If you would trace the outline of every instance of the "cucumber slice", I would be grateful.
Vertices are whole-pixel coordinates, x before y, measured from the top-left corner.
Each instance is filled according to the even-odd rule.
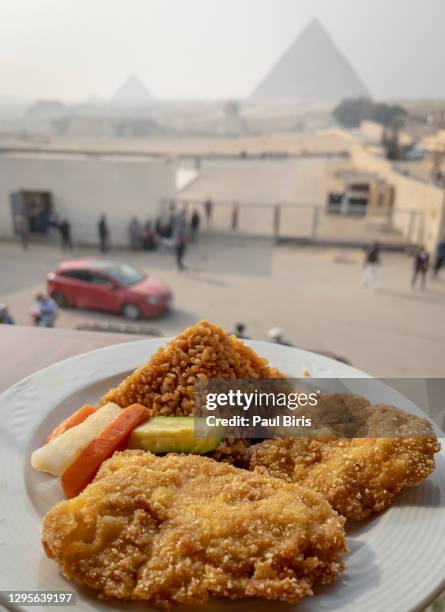
[[[151,418],[134,429],[129,440],[129,448],[146,450],[155,453],[162,453],[175,452],[201,454],[211,452],[217,448],[223,437],[223,429],[214,427],[202,430],[207,432],[205,437],[196,437],[195,432],[195,419],[200,418],[191,416],[187,417],[164,417],[160,416]],[[205,427],[205,421],[202,426]]]

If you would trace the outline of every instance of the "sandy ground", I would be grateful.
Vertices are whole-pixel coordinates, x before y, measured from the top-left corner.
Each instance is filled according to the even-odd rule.
[[[426,290],[410,289],[411,260],[402,254],[384,253],[378,274],[379,286],[374,292],[361,287],[362,255],[359,251],[346,250],[340,251],[311,248],[273,247],[270,241],[233,239],[203,240],[199,245],[190,247],[187,255],[188,271],[181,273],[176,270],[172,256],[167,253],[134,253],[119,251],[109,256],[131,262],[170,284],[175,294],[175,308],[169,315],[146,322],[166,335],[172,335],[201,318],[207,318],[231,330],[236,321],[245,321],[250,337],[267,340],[267,331],[274,326],[280,326],[290,341],[303,348],[335,351],[346,356],[358,367],[372,374],[384,377],[444,376],[445,329],[443,322],[445,299],[445,279],[429,282]],[[0,301],[7,303],[19,324],[29,325],[28,312],[36,292],[44,287],[45,276],[64,257],[56,247],[33,246],[25,253],[16,244],[0,243]],[[121,317],[94,312],[68,309],[61,313],[57,326],[72,328],[85,321],[122,321]],[[94,251],[76,251],[74,256],[95,255]]]

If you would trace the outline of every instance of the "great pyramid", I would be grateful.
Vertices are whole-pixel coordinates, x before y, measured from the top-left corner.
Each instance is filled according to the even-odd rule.
[[[264,79],[256,88],[252,95],[252,99],[261,100],[298,99],[303,100],[338,101],[344,98],[369,97],[370,93],[348,61],[339,50],[330,36],[321,23],[317,19],[313,19],[298,37],[288,51],[283,55]]]

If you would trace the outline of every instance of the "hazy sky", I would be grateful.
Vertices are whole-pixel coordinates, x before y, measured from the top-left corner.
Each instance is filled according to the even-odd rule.
[[[245,97],[292,42],[309,20],[315,16],[321,20],[375,97],[445,97],[445,0],[0,0],[0,97],[41,98],[55,97],[68,101],[79,100],[91,95],[108,96],[132,73],[140,76],[154,95],[163,98],[194,98]]]

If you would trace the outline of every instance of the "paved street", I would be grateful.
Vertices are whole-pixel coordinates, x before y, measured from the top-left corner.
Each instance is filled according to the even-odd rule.
[[[370,292],[361,287],[362,255],[360,251],[286,247],[274,248],[269,240],[204,239],[198,246],[190,247],[187,255],[188,271],[180,274],[175,268],[172,254],[156,252],[133,253],[121,251],[112,253],[110,257],[130,262],[168,282],[174,290],[175,308],[168,316],[146,322],[166,335],[172,335],[201,318],[207,318],[231,330],[236,321],[245,321],[248,335],[257,339],[267,339],[267,330],[274,326],[280,326],[289,340],[300,347],[335,351],[346,356],[359,368],[379,376],[444,376],[445,334],[444,318],[445,306],[445,275],[440,281],[430,281],[427,290],[412,290],[409,285],[412,265],[411,259],[401,254],[383,253],[381,267],[378,272],[380,288]],[[44,288],[45,275],[64,257],[56,247],[33,246],[25,253],[16,244],[0,243],[0,301],[7,303],[19,324],[29,326],[28,312],[36,292]],[[122,321],[121,317],[86,311],[63,310],[57,326],[73,328],[85,321]],[[89,250],[77,250],[75,256],[95,256],[96,252]]]

